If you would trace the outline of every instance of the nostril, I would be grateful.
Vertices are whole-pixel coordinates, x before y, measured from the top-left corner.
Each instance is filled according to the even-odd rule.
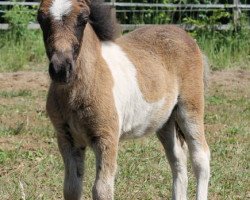
[[[50,61],[49,66],[49,74],[52,80],[56,82],[61,82],[65,83],[69,82],[70,77],[74,67],[74,62],[73,64],[72,59],[67,58],[58,56],[59,55],[55,54]]]
[[[55,73],[55,71],[53,63],[50,63],[49,66],[49,73],[50,75],[54,75]]]
[[[69,63],[68,65],[69,69],[69,71],[72,71],[72,67],[73,69],[72,64],[73,63]]]
[[[66,65],[67,63],[66,68],[68,71],[71,71],[73,67],[72,62],[70,59],[66,59]]]
[[[54,71],[54,67],[53,63],[50,63],[49,66],[49,72],[54,72],[55,70]]]

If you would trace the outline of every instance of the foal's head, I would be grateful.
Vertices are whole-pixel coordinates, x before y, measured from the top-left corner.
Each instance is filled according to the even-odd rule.
[[[88,21],[89,16],[90,12],[89,4],[90,4],[89,0],[42,0],[38,13],[37,18],[39,22],[43,32],[44,41],[47,54],[50,62],[49,67],[49,74],[53,81],[61,83],[68,83],[71,79],[74,68],[74,64],[76,60],[80,50],[84,29]]]
[[[111,7],[103,4],[104,0],[42,0],[37,17],[43,32],[45,47],[50,62],[49,69],[49,74],[54,82],[63,83],[69,83],[72,78],[72,74],[74,74],[75,62],[77,60],[81,47],[85,27],[87,23],[90,23],[96,35],[101,41],[114,40],[120,33],[119,25],[116,22],[115,15],[112,14]]]

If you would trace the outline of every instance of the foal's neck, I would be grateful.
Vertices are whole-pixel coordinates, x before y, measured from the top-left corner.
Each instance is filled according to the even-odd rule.
[[[101,45],[100,41],[92,28],[89,24],[87,24],[84,33],[82,41],[81,48],[78,58],[76,62],[76,70],[78,78],[79,79],[85,79],[85,81],[93,75],[95,68],[96,63],[100,56],[101,49]]]
[[[101,67],[99,61],[101,57],[101,43],[99,39],[92,28],[91,25],[87,24],[84,33],[80,52],[76,62],[76,66],[75,71],[76,76],[72,86],[70,90],[71,90],[71,97],[74,102],[77,99],[81,99],[89,95],[94,86],[96,78],[96,75],[99,67]]]

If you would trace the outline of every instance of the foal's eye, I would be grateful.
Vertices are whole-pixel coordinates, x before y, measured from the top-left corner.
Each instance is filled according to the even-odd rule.
[[[48,17],[44,12],[38,11],[37,20],[40,24],[48,19]]]
[[[74,54],[78,52],[80,46],[78,45],[80,44],[75,44],[77,45],[73,45],[73,50]]]
[[[78,16],[77,21],[77,26],[81,26],[85,25],[88,21],[88,16],[82,14]]]

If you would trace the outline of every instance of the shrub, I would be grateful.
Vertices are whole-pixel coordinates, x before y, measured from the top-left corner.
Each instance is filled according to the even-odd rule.
[[[35,7],[31,8],[31,9],[25,6],[15,5],[3,15],[6,21],[10,26],[9,30],[0,32],[0,71],[14,71],[26,69],[29,69],[33,63],[44,63],[45,58],[45,54],[42,39],[41,32],[37,30],[28,30],[28,24],[35,21],[36,11]]]
[[[14,5],[13,8],[7,11],[6,12],[3,17],[7,21],[10,26],[9,32],[11,36],[11,39],[13,39],[17,42],[19,42],[24,39],[30,38],[30,36],[33,36],[32,32],[28,30],[28,24],[35,21],[35,17],[36,13],[34,9],[29,9],[28,7],[19,5]]]

